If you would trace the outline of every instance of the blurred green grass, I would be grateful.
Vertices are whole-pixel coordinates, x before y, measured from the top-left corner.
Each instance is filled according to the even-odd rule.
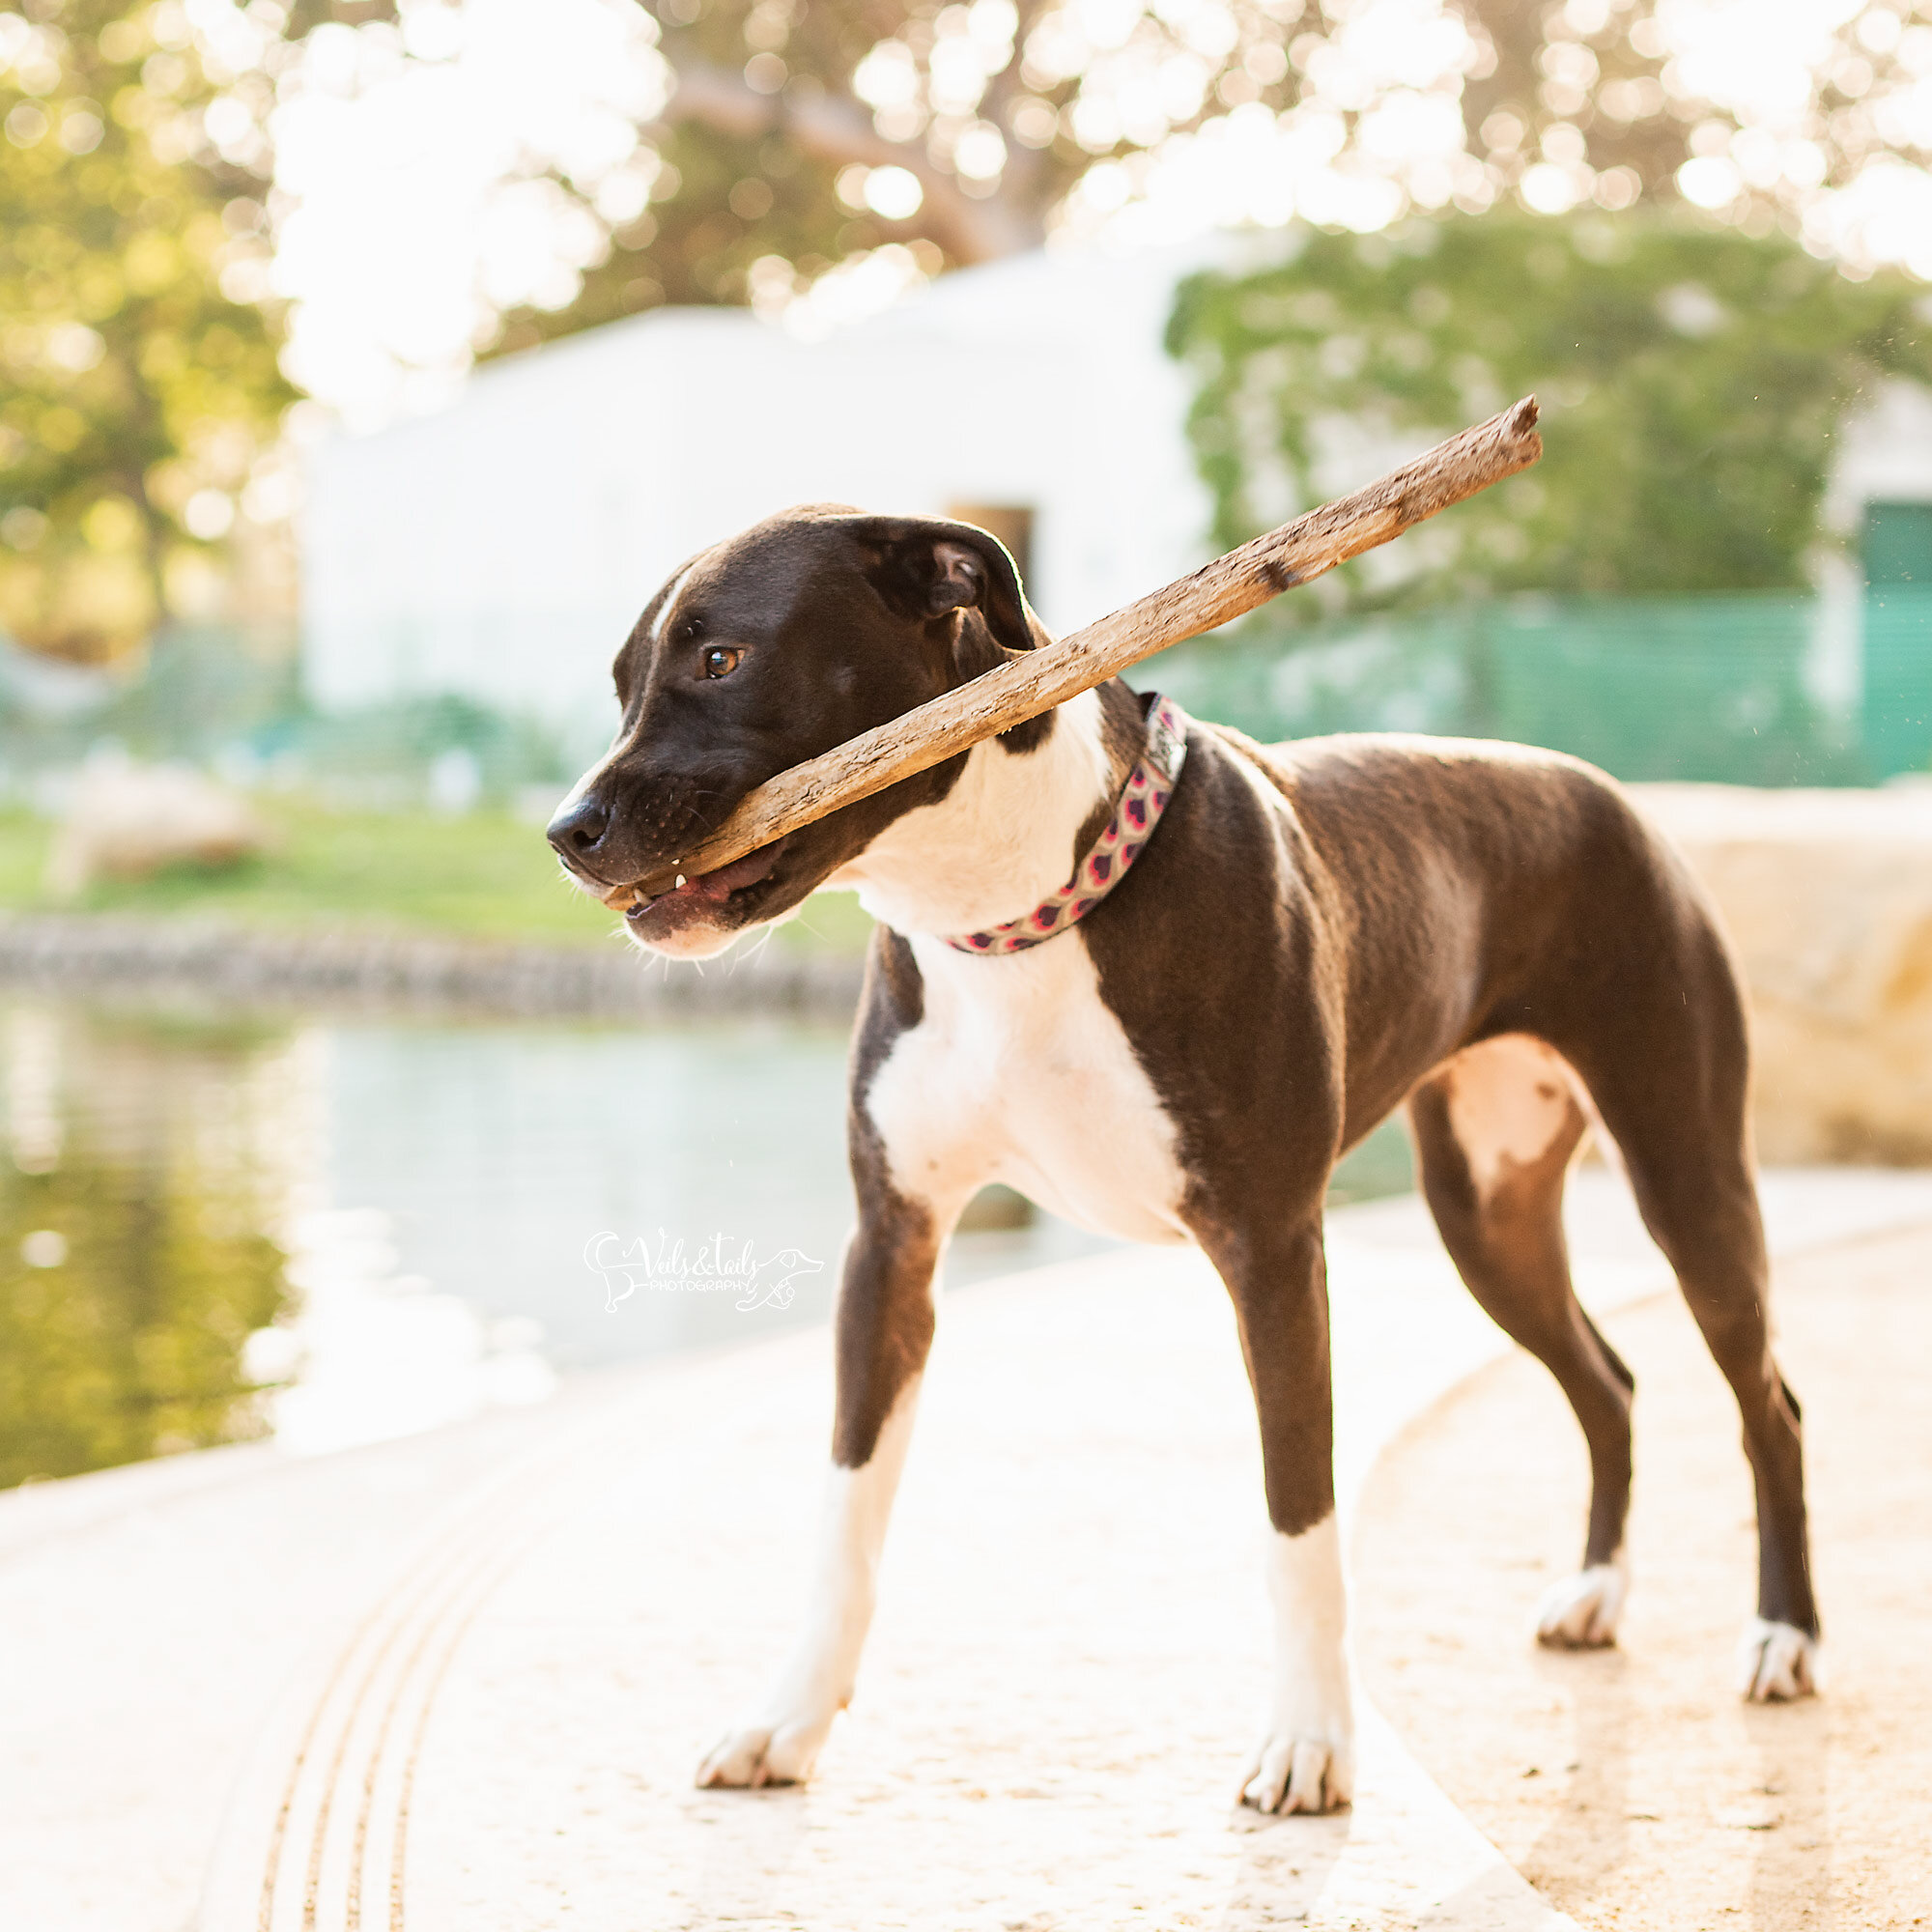
[[[539,828],[507,812],[484,810],[461,815],[340,810],[298,798],[267,798],[256,804],[272,836],[272,849],[259,859],[223,868],[173,867],[145,880],[98,883],[73,899],[57,899],[44,883],[53,825],[24,810],[0,811],[0,909],[12,912],[88,912],[157,918],[211,918],[268,928],[363,929],[571,947],[608,945],[617,920],[565,882]],[[820,894],[778,931],[775,943],[806,951],[855,954],[863,951],[871,923],[850,894]]]

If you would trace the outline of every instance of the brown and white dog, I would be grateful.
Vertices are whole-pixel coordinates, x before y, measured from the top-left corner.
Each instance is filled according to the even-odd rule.
[[[1350,1799],[1352,1747],[1334,1498],[1322,1208],[1335,1160],[1398,1107],[1406,1107],[1427,1200],[1464,1281],[1487,1312],[1556,1376],[1588,1438],[1593,1488],[1582,1571],[1543,1604],[1539,1635],[1558,1647],[1610,1643],[1625,1596],[1633,1378],[1575,1297],[1559,1213],[1567,1169],[1591,1125],[1619,1152],[1640,1208],[1741,1406],[1761,1527],[1758,1611],[1747,1633],[1746,1695],[1786,1699],[1812,1689],[1818,1621],[1809,1578],[1799,1409],[1769,1350],[1766,1261],[1747,1122],[1747,1045],[1737,976],[1707,901],[1679,860],[1599,771],[1544,751],[1437,739],[1347,736],[1264,748],[1228,729],[1184,720],[1184,764],[1154,755],[1145,701],[1118,680],[626,914],[637,941],[671,957],[709,956],[825,886],[853,887],[877,922],[850,1065],[849,1146],[859,1209],[836,1313],[837,1405],[822,1563],[799,1648],[764,1701],[702,1761],[701,1784],[751,1785],[805,1778],[852,1690],[933,1323],[933,1271],[955,1217],[979,1187],[999,1179],[1082,1225],[1139,1241],[1198,1243],[1231,1293],[1260,1418],[1276,1634],[1275,1684],[1242,1797],[1264,1810],[1324,1811]],[[693,559],[655,596],[614,664],[622,728],[549,829],[569,872],[602,898],[663,870],[762,781],[1045,640],[1004,549],[974,526],[813,506],[780,515]],[[1166,812],[1108,891],[1088,862],[1122,831],[1118,801],[1151,773]],[[1054,929],[1014,951],[988,940],[1039,908]]]

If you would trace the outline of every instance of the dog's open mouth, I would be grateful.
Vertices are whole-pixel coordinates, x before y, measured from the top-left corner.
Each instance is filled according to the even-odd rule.
[[[672,890],[648,897],[635,886],[617,887],[605,895],[605,904],[623,912],[633,932],[645,939],[662,938],[690,925],[708,922],[737,895],[760,884],[772,873],[784,843],[782,838],[712,872],[679,877]]]

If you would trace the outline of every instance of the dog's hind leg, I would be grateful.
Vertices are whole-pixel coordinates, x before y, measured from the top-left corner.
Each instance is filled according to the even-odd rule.
[[[1819,1620],[1810,1577],[1800,1406],[1775,1362],[1769,1335],[1767,1253],[1749,1149],[1746,1039],[1738,992],[1714,934],[1708,958],[1690,957],[1674,983],[1660,986],[1638,1017],[1646,1051],[1604,1053],[1601,1065],[1578,1064],[1605,1128],[1618,1145],[1644,1222],[1675,1272],[1690,1311],[1738,1402],[1755,1490],[1759,1541],[1758,1610],[1745,1631],[1743,1691],[1756,1701],[1802,1697],[1815,1689]]]
[[[1584,1433],[1591,1463],[1592,1492],[1582,1570],[1546,1594],[1537,1615],[1537,1639],[1556,1647],[1590,1647],[1612,1643],[1629,1583],[1624,1536],[1631,1490],[1633,1377],[1579,1306],[1573,1286],[1561,1215],[1567,1170],[1587,1126],[1565,1067],[1552,1049],[1528,1036],[1511,1035],[1471,1046],[1443,1064],[1413,1093],[1408,1106],[1424,1193],[1449,1253],[1473,1295],[1500,1327],[1546,1364],[1565,1393]]]

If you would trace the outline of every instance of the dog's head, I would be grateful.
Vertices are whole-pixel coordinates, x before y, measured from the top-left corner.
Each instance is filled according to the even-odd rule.
[[[611,753],[581,781],[547,833],[576,883],[602,899],[665,870],[720,825],[752,789],[776,774],[908,711],[1047,637],[1028,608],[1012,558],[989,532],[953,521],[872,516],[838,506],[810,506],[781,514],[693,558],[653,597],[612,667],[623,720]],[[838,811],[728,866],[630,908],[626,924],[639,943],[675,956],[703,957],[723,950],[739,930],[786,914],[904,811],[945,796],[960,766],[956,758]]]

